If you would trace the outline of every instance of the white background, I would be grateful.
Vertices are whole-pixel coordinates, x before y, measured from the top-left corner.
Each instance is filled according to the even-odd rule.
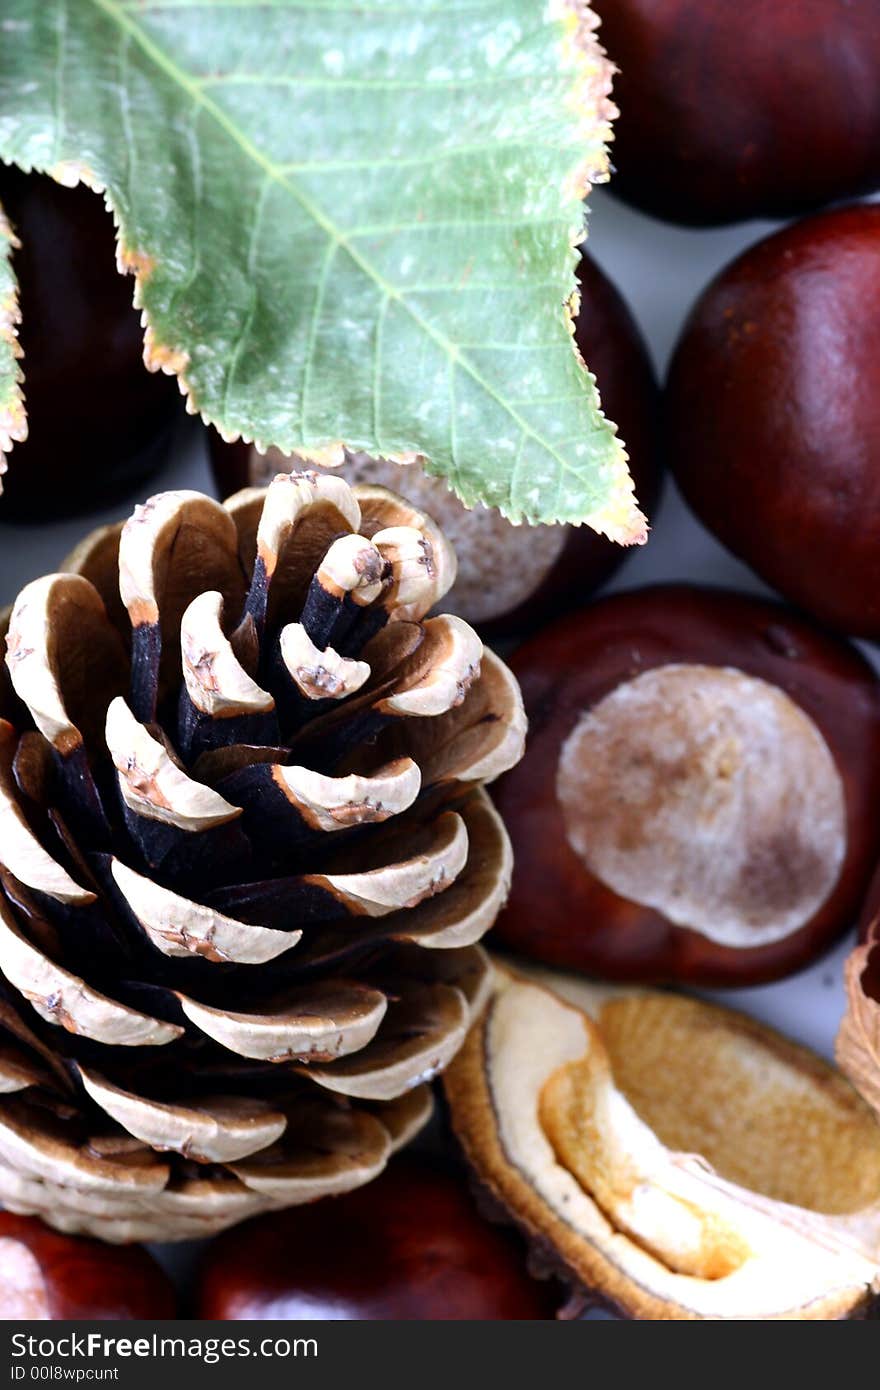
[[[591,195],[589,250],[626,296],[646,336],[659,371],[663,371],[689,306],[713,275],[735,255],[777,225],[760,221],[718,230],[682,230],[648,218],[623,206],[603,191]],[[653,534],[646,548],[633,554],[609,588],[628,588],[655,581],[678,580],[702,581],[766,593],[766,589],[748,570],[724,551],[689,514],[668,480],[661,505],[653,518]],[[772,986],[716,995],[772,1023],[784,1031],[830,1056],[843,1005],[842,963],[850,942],[845,943],[798,976]],[[89,527],[128,514],[129,504],[87,517],[38,526],[0,524],[0,606],[11,601],[23,582],[54,568]],[[149,490],[181,486],[213,490],[200,426],[187,420],[168,466]],[[179,1249],[172,1260],[179,1275],[189,1262],[189,1252]]]

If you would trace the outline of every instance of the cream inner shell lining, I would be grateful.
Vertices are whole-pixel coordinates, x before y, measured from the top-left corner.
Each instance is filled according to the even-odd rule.
[[[846,852],[846,810],[842,782],[825,739],[811,718],[781,689],[733,668],[672,664],[649,670],[620,685],[582,715],[563,746],[557,771],[557,790],[569,843],[591,872],[616,893],[724,946],[747,948],[768,944],[795,932],[813,916],[834,889]]]

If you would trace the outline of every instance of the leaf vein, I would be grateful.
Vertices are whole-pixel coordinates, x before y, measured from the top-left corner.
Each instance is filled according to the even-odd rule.
[[[319,323],[330,268],[340,244],[337,238],[329,241],[325,251],[316,287],[307,341],[302,384],[300,413],[301,423],[301,433],[304,444],[308,442],[307,416],[309,391],[311,384],[311,370]]]
[[[247,268],[250,279],[251,299],[248,311],[241,325],[228,367],[224,392],[224,415],[229,415],[229,405],[242,352],[250,332],[258,306],[259,298],[257,283],[254,275],[256,246],[258,242],[263,214],[272,180],[267,175],[264,179],[256,203],[249,239],[247,259]]]
[[[456,490],[460,490],[460,466],[458,456],[457,421],[457,405],[455,375],[457,363],[455,357],[449,357],[449,371],[448,388],[450,419],[449,425],[450,445],[450,457],[452,466],[453,484]]]
[[[119,11],[148,14],[152,11],[214,9],[253,8],[253,0],[120,0]],[[413,6],[383,4],[375,5],[357,4],[358,13],[373,15],[403,15],[420,18],[427,14],[436,14],[448,9],[455,13],[486,12],[497,5],[497,0],[487,0],[482,5],[475,0],[467,0],[463,3]],[[353,8],[348,0],[333,4],[331,0],[259,0],[260,8],[273,9],[347,13]]]
[[[559,142],[495,138],[490,140],[459,144],[440,148],[433,146],[414,156],[393,155],[382,157],[312,161],[300,161],[280,163],[274,166],[277,172],[284,175],[295,173],[316,171],[394,167],[419,167],[462,155],[468,156],[487,152],[496,154],[500,151],[512,152],[542,150],[560,152],[578,149],[575,141]]]
[[[381,409],[382,379],[381,365],[382,339],[385,320],[390,301],[388,296],[384,295],[381,302],[377,316],[374,340],[373,385],[373,434],[380,453],[384,448],[381,439]]]
[[[405,299],[403,294],[387,281],[370,261],[354,247],[320,206],[285,175],[210,97],[198,89],[193,80],[131,16],[131,12],[123,9],[119,0],[92,0],[92,4],[101,10],[115,23],[128,27],[148,58],[177,86],[202,102],[206,110],[247,158],[254,162],[290,193],[331,241],[328,252],[331,256],[339,246],[364,275],[403,307],[422,331],[449,357],[453,370],[460,369],[523,431],[542,449],[555,466],[557,486],[557,512],[564,474],[571,474],[580,481],[578,472],[550,441],[520,415],[471,361],[462,355],[453,341]],[[309,362],[307,358],[304,385],[309,381]],[[454,474],[459,475],[459,465],[453,457]],[[305,440],[305,414],[303,410],[302,427]]]
[[[61,153],[66,122],[66,115],[64,97],[64,77],[66,62],[66,44],[68,21],[67,0],[61,0],[58,16],[56,58],[54,70],[54,103],[56,123],[55,140],[55,164],[61,162]]]
[[[191,175],[193,190],[193,207],[191,221],[191,234],[193,249],[189,270],[186,276],[175,289],[169,303],[169,313],[188,292],[195,281],[201,268],[201,244],[198,233],[203,192],[203,183],[200,148],[195,133],[202,109],[197,103],[192,103],[189,120],[186,131],[186,136],[191,152]]]
[[[432,79],[424,76],[410,78],[328,77],[285,73],[270,75],[237,70],[225,73],[212,73],[193,80],[200,90],[224,87],[257,85],[263,88],[277,86],[289,86],[294,88],[388,90],[420,91],[451,90],[515,83],[521,85],[524,79],[522,73],[490,73],[469,78]]]
[[[509,493],[511,508],[515,510],[519,505],[517,501],[517,490],[519,482],[519,477],[524,451],[525,437],[521,432],[517,449],[512,466],[509,487]]]
[[[510,231],[523,227],[536,227],[556,224],[562,226],[566,225],[563,218],[558,214],[535,218],[519,217],[514,218],[501,214],[495,218],[462,217],[458,218],[425,218],[408,222],[365,224],[351,228],[348,234],[352,238],[357,237],[396,234],[400,232],[421,231],[429,233],[436,229],[451,228],[465,229],[495,227]]]
[[[134,186],[134,173],[136,162],[136,153],[131,118],[130,99],[128,85],[128,50],[131,40],[130,34],[120,30],[120,40],[117,56],[117,65],[119,73],[119,99],[120,121],[124,138],[122,142],[124,149],[125,164],[124,181],[127,191],[127,197],[130,205],[132,190]]]

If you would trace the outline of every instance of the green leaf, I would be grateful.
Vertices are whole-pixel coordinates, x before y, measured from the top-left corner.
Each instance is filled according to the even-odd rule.
[[[5,471],[7,454],[13,443],[23,441],[27,433],[22,386],[22,373],[20,365],[21,350],[18,338],[19,313],[17,283],[10,261],[11,251],[18,244],[4,214],[0,208],[0,476]]]
[[[102,189],[120,228],[120,265],[136,275],[135,301],[145,313],[147,364],[177,372],[190,404],[224,433],[327,461],[347,446],[402,459],[423,455],[431,472],[445,474],[464,502],[496,504],[510,519],[586,521],[623,542],[644,537],[619,441],[600,411],[595,388],[572,346],[569,305],[588,182],[606,176],[610,69],[580,0],[90,0],[4,0],[0,56],[0,158]]]

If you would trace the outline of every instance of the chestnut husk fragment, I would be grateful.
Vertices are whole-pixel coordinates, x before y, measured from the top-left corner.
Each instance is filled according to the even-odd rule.
[[[877,1235],[880,1206],[880,1128],[870,1110],[832,1066],[757,1021],[693,998],[597,983],[513,962],[496,962],[496,993],[443,1082],[453,1125],[490,1213],[506,1215],[526,1235],[536,1267],[558,1274],[572,1289],[565,1316],[595,1305],[624,1316],[653,1320],[822,1320],[873,1316],[880,1275]],[[558,1101],[572,1083],[575,1106],[568,1114]]]
[[[835,1055],[839,1066],[874,1110],[880,1115],[880,868],[875,873],[864,902],[859,922],[859,940],[845,961],[846,1007],[835,1042]]]

